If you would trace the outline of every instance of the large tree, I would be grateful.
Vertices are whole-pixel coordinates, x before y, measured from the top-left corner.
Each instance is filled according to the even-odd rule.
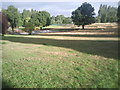
[[[39,17],[39,13],[37,12],[38,13],[33,13],[31,16],[30,22],[31,22],[36,26],[40,26]]]
[[[35,25],[36,26],[38,26],[42,27],[50,25],[50,14],[46,11],[37,11],[39,12],[35,11],[37,12],[32,11],[31,19],[29,21]]]
[[[10,7],[9,5],[6,11],[5,9],[5,14],[7,15],[8,19],[8,20],[10,23],[10,25],[12,29],[13,32],[15,27],[16,28],[18,26],[19,26],[20,17],[19,13],[20,14],[17,9],[18,8],[13,7],[15,6],[10,5]]]
[[[74,11],[72,13],[72,17],[71,17],[74,23],[74,24],[79,26],[82,25],[82,29],[84,29],[84,26],[95,22],[95,20],[94,15],[95,15],[94,11],[94,7],[92,7],[92,5],[86,2],[84,3]]]
[[[44,26],[42,27],[50,25],[50,16],[49,12],[45,11],[39,11],[38,17],[39,15],[38,19],[40,23],[40,26]]]

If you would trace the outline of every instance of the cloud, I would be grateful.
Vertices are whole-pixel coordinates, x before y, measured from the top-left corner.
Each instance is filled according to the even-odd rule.
[[[69,17],[67,16],[71,16],[71,12],[78,8],[83,2],[3,2],[2,5],[4,6],[1,6],[5,9],[10,5],[14,5],[21,13],[23,10],[24,9],[30,10],[33,9],[39,11],[43,11],[43,10],[47,11],[52,15],[59,15],[64,14],[62,15]],[[118,3],[116,2],[108,2],[110,3],[106,2],[100,2],[102,3],[98,2],[92,2],[90,3],[95,9],[96,16],[98,11],[99,10],[100,4],[104,4],[113,6],[117,7]]]

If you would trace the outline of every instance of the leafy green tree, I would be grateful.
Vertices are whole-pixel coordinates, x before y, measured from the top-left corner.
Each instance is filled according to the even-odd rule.
[[[63,21],[63,24],[71,24],[72,23],[72,19],[69,17],[65,17]]]
[[[42,27],[50,25],[50,16],[49,12],[45,11],[39,11],[38,17],[39,15],[38,19],[41,27],[42,25]]]
[[[19,13],[19,21],[18,26],[23,26],[23,24],[22,13]]]
[[[46,22],[45,26],[51,25],[50,24],[50,13],[46,11],[42,11],[43,17],[44,17]]]
[[[63,24],[63,20],[66,18],[62,15],[57,15],[55,18],[56,23],[59,24]]]
[[[84,29],[84,26],[95,22],[95,17],[94,19],[95,12],[94,14],[94,9],[91,4],[90,4],[86,2],[84,3],[74,11],[72,13],[72,17],[71,17],[75,25],[79,25],[78,26],[82,25],[82,29]]]
[[[23,25],[24,27],[28,21],[29,21],[31,16],[31,12],[28,10],[24,9],[22,13]]]
[[[31,19],[28,21],[34,24],[35,26],[39,26],[42,27],[50,25],[50,14],[48,12],[44,11],[33,11],[32,9],[32,12]]]
[[[5,12],[8,18],[9,23],[10,21],[10,25],[12,28],[13,33],[14,31],[14,27],[15,29],[18,25],[19,27],[19,21],[20,17],[19,19],[19,13],[17,9],[18,8],[13,7],[15,6],[9,5],[11,6],[8,6],[7,10]]]
[[[30,36],[32,34],[32,30],[33,32],[35,27],[33,24],[34,23],[29,22],[27,22],[25,26],[25,29],[24,30],[29,33]]]
[[[34,24],[36,26],[40,26],[40,23],[38,17],[39,19],[39,14],[37,13],[33,13],[31,16],[30,22]]]
[[[51,20],[50,24],[56,24],[55,17],[56,16],[53,16],[50,18]]]

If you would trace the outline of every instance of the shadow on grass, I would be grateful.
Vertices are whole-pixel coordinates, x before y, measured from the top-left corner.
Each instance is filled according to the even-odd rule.
[[[46,45],[50,46],[48,45],[53,46],[60,47],[73,49],[77,51],[89,54],[101,56],[108,58],[111,58],[118,59],[118,41],[114,41],[110,40],[109,41],[105,40],[104,41],[100,40],[102,41],[98,40],[62,40],[50,39],[40,38],[24,37],[20,36],[22,37],[9,36],[5,36],[4,38],[3,36],[3,40],[7,40],[13,42],[25,43],[28,44],[26,43],[31,44],[37,44],[39,45],[40,44],[48,46]]]
[[[9,88],[13,88],[14,87],[10,84],[12,83],[9,83],[4,80],[2,80],[2,90]]]
[[[106,38],[110,38],[109,37],[115,38],[119,36],[114,34],[112,35],[83,35],[75,34],[77,35],[71,34],[72,35],[68,34],[57,34],[53,33],[55,34],[38,34],[41,36],[68,36],[72,37],[70,36],[75,37],[97,37],[95,38],[99,37],[97,38],[104,38],[102,37]],[[37,34],[36,33],[36,35],[37,35]]]

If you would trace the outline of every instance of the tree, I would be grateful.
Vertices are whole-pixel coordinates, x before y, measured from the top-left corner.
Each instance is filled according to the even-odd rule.
[[[56,23],[59,24],[63,24],[63,20],[66,18],[62,15],[57,15],[55,18]]]
[[[101,22],[101,23],[105,23],[107,20],[106,21],[107,17],[107,12],[106,14],[107,10],[107,5],[102,5],[101,3],[100,8],[98,12]]]
[[[63,24],[71,24],[72,23],[72,19],[69,17],[65,17],[63,21]]]
[[[49,26],[50,24],[50,13],[46,11],[42,11],[43,17],[45,18],[46,22],[45,26]]]
[[[41,27],[42,25],[42,27],[50,25],[50,16],[49,12],[45,11],[39,11],[38,15],[38,19],[40,24]]]
[[[78,26],[82,25],[82,29],[84,29],[84,26],[95,22],[95,17],[94,19],[95,12],[94,14],[94,9],[91,4],[90,4],[86,2],[84,3],[74,11],[72,13],[72,17],[71,17],[75,25],[79,25]]]
[[[4,14],[0,12],[0,34],[1,32],[3,37],[5,33],[6,35],[6,33],[8,26],[8,21],[6,15],[4,15]]]
[[[27,22],[25,26],[25,29],[24,30],[29,33],[30,36],[32,34],[32,30],[33,32],[35,27],[33,24],[34,23],[29,22]]]
[[[34,13],[31,15],[31,19],[29,21],[35,25],[36,26],[40,26],[40,23],[38,17],[39,19],[39,13]]]
[[[31,12],[28,10],[24,9],[22,13],[23,26],[27,25],[25,24],[29,22],[27,21],[29,21],[31,16]]]
[[[50,24],[53,25],[51,24],[56,24],[55,17],[56,16],[52,16],[50,19]]]
[[[120,23],[120,4],[119,5],[117,11],[118,22]],[[120,2],[119,2],[120,3]]]
[[[19,13],[19,21],[18,26],[23,26],[23,24],[22,13]]]
[[[10,25],[12,28],[13,33],[14,32],[14,28],[20,25],[18,25],[19,23],[19,18],[20,20],[19,15],[19,13],[17,9],[18,8],[13,7],[15,6],[9,5],[11,6],[8,6],[7,10],[4,10],[5,13],[8,18],[9,23],[10,21]]]

